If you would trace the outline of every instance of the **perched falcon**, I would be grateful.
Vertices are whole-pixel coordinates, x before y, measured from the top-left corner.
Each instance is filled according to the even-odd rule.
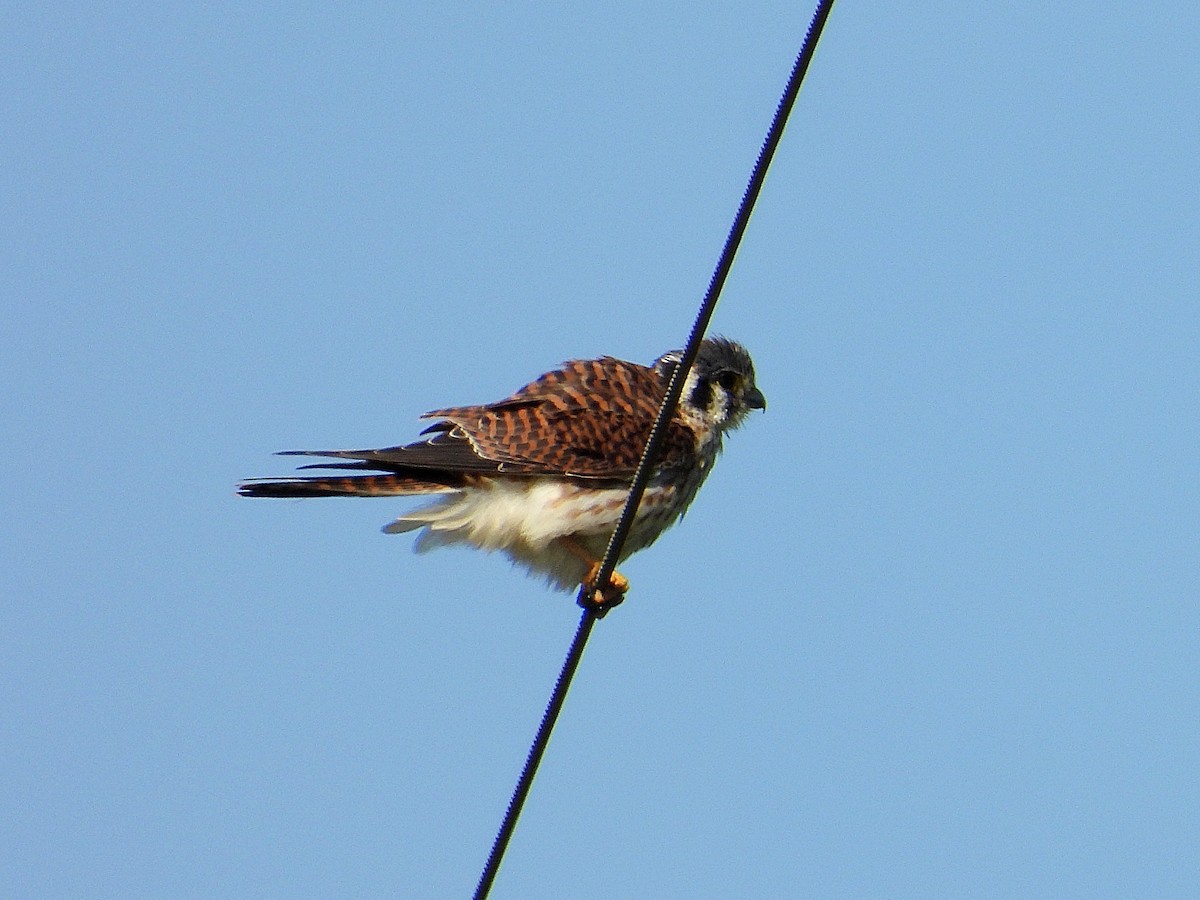
[[[627,492],[671,375],[683,353],[665,353],[651,368],[610,357],[565,363],[501,401],[486,405],[438,409],[423,416],[439,420],[423,432],[430,437],[407,445],[370,450],[287,451],[282,455],[306,455],[346,460],[302,467],[349,470],[349,474],[250,480],[238,486],[240,495],[254,497],[442,495],[437,501],[401,516],[382,528],[387,534],[421,530],[415,548],[419,553],[445,544],[463,543],[489,551],[499,550],[561,589],[588,584],[596,603],[619,603],[629,583],[615,572],[609,585],[595,586],[601,560],[625,503]],[[649,545],[685,512],[721,450],[724,433],[740,425],[752,409],[766,409],[748,352],[736,342],[716,337],[702,342],[620,559]]]

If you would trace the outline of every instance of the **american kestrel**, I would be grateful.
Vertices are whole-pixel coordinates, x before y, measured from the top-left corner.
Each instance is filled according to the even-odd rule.
[[[464,544],[490,551],[499,551],[564,591],[584,583],[596,603],[619,603],[629,582],[617,573],[598,591],[595,582],[602,557],[625,504],[627,492],[673,370],[683,356],[677,351],[665,354],[649,367],[611,357],[567,362],[495,404],[437,409],[422,416],[439,420],[421,433],[430,437],[407,445],[369,450],[286,451],[281,455],[305,455],[350,460],[301,467],[349,470],[355,474],[248,481],[238,486],[240,495],[252,497],[443,495],[436,502],[404,514],[382,528],[387,533],[422,531],[414,546],[418,552],[449,544]],[[662,532],[683,515],[718,457],[725,432],[740,426],[752,409],[765,409],[766,400],[756,385],[752,360],[743,346],[722,337],[702,341],[620,559],[652,544]]]

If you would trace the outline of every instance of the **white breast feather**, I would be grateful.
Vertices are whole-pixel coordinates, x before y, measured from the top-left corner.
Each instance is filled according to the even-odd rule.
[[[588,565],[555,541],[568,535],[598,561],[603,555],[627,498],[626,487],[605,488],[548,477],[520,479],[498,478],[462,489],[402,516],[382,528],[389,534],[423,529],[413,548],[420,553],[445,545],[464,544],[487,551],[501,551],[532,572],[544,575],[555,586],[570,591],[586,576]],[[648,546],[684,512],[707,475],[720,448],[719,431],[707,428],[695,466],[679,477],[673,487],[652,484],[647,490],[620,559]]]
[[[425,529],[413,547],[419,553],[450,544],[465,544],[488,551],[500,550],[532,571],[546,575],[551,582],[567,590],[577,585],[586,573],[586,565],[553,541],[569,534],[599,558],[620,515],[627,491],[623,488],[598,489],[548,478],[497,480],[463,490],[399,517],[382,529],[389,534]]]

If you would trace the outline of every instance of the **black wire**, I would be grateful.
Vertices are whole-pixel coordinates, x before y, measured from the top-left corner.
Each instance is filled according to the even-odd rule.
[[[821,0],[817,8],[761,149],[748,184],[679,363],[675,368],[634,477],[621,517],[608,545],[593,587],[605,586],[611,577],[633,522],[656,460],[666,439],[667,428],[680,398],[684,381],[695,359],[765,179],[766,173],[779,142],[834,0]],[[594,604],[585,585],[580,591],[578,603],[585,608]]]
[[[820,0],[776,111],[681,358],[675,368],[635,474],[620,520],[609,542],[594,584],[582,586],[577,601],[583,609],[581,620],[475,892],[474,900],[483,900],[489,892],[574,675],[595,622],[612,607],[595,603],[591,592],[609,583],[665,438],[667,426],[677,407],[686,376],[693,364],[762,187],[768,169],[833,4],[833,0]]]
[[[522,771],[474,894],[475,900],[482,900],[487,897],[523,805],[563,703],[593,626],[600,617],[594,608],[585,608],[578,627]]]

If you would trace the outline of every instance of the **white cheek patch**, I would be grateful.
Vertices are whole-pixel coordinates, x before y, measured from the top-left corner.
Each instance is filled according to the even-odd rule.
[[[730,398],[728,393],[718,385],[714,384],[712,388],[712,395],[707,414],[709,422],[714,426],[723,426],[729,417],[729,404]]]

